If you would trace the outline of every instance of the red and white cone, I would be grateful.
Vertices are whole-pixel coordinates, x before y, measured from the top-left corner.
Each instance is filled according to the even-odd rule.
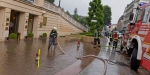
[[[77,46],[80,46],[80,42],[79,40]]]
[[[36,59],[34,60],[38,61],[38,52],[36,55]]]

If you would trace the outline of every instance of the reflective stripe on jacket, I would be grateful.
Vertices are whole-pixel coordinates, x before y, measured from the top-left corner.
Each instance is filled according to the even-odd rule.
[[[99,38],[99,32],[96,30],[94,33],[94,38]]]
[[[110,36],[110,38],[114,37],[112,35],[112,31],[109,36]]]
[[[57,38],[57,34],[58,36],[57,31],[52,30],[50,34],[50,38]]]

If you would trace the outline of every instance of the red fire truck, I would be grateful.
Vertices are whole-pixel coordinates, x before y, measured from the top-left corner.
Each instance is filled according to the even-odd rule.
[[[133,9],[133,11],[130,15],[129,20],[130,20],[130,24],[128,24],[127,30],[122,40],[122,47],[124,47],[127,51],[127,53],[130,57],[131,55],[130,64],[131,69],[136,70],[141,66],[150,71],[150,3],[148,3],[146,4]]]

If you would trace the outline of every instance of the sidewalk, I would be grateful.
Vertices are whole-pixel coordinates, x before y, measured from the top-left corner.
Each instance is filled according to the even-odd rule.
[[[131,68],[127,66],[123,66],[118,64],[110,63],[111,62],[107,63],[107,68],[106,75],[150,75],[150,72],[146,71],[148,70],[142,69],[141,66],[138,70],[138,72],[136,72],[130,69]],[[100,57],[104,59],[110,60],[114,62],[121,62],[125,64],[129,65],[129,63],[130,59],[128,58],[126,58],[121,55],[113,50],[106,50],[107,48],[105,49],[101,49],[99,55],[98,53],[98,57]],[[104,63],[101,61],[97,59],[94,59],[94,61],[88,65],[85,69],[81,71],[78,75],[102,75],[102,74],[104,70]],[[106,42],[105,41],[107,40],[103,40],[105,43],[103,43],[101,44],[106,45]],[[119,51],[119,48],[116,50]]]

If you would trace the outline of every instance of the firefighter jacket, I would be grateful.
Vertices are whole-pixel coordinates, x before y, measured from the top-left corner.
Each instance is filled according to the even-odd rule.
[[[117,40],[118,38],[118,34],[114,34],[113,36],[114,40]]]
[[[109,37],[112,38],[113,38],[113,36],[112,32],[110,32]]]
[[[96,39],[100,37],[100,35],[101,35],[99,31],[96,30],[94,33],[94,38],[96,38]]]
[[[52,30],[49,37],[52,38],[57,38],[57,34],[58,35],[56,30]]]

